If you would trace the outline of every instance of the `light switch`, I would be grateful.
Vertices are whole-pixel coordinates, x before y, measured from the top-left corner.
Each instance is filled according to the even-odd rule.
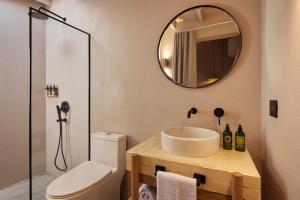
[[[278,101],[276,100],[270,100],[269,110],[270,116],[275,117],[273,118],[278,118]]]

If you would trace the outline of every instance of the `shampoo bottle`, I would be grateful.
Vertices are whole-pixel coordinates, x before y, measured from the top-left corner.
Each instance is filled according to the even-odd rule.
[[[57,97],[58,97],[58,86],[56,85],[52,86],[54,87],[54,95],[52,96]]]
[[[49,87],[49,97],[53,97],[53,88],[51,84]]]
[[[245,151],[245,134],[242,129],[242,127],[243,126],[239,125],[238,130],[235,135],[235,149],[238,151],[243,151],[241,152]]]
[[[232,131],[231,133],[230,128],[228,124],[227,123],[224,131],[223,134],[223,149],[228,150],[232,150]]]

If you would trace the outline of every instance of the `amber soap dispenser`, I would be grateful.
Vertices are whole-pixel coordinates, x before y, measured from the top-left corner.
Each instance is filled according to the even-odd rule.
[[[230,128],[228,124],[227,123],[224,131],[223,134],[223,149],[228,150],[232,150],[232,131],[231,133]]]
[[[242,127],[243,126],[239,125],[238,130],[235,135],[235,149],[238,151],[240,151],[244,152],[245,150],[245,134],[242,129]]]

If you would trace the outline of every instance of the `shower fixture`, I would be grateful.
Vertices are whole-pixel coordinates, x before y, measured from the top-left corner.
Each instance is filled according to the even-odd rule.
[[[31,13],[31,16],[36,19],[45,20],[49,19],[47,18],[49,17],[41,12],[35,12],[35,11]]]
[[[57,123],[58,121],[59,123],[59,131],[60,129],[59,136],[59,140],[57,149],[55,157],[54,164],[57,169],[61,171],[67,171],[68,167],[66,161],[63,149],[63,137],[62,122],[68,123],[67,122],[67,118],[63,118],[62,120],[61,113],[62,112],[64,112],[66,116],[69,111],[70,107],[70,106],[68,102],[67,101],[63,101],[61,104],[61,106],[57,105],[56,106],[58,117]],[[60,168],[57,164],[57,160],[59,152],[59,150],[61,151],[61,155],[64,163],[64,168]]]
[[[41,7],[37,10],[39,11],[33,11],[30,13],[33,18],[43,20],[47,20],[49,17],[50,16],[45,13],[49,13],[54,16],[59,18],[64,22],[66,22],[66,17],[63,17],[43,7]],[[46,12],[42,12],[43,9]]]
[[[29,200],[33,200],[33,178],[34,172],[33,167],[36,164],[32,161],[39,159],[33,159],[34,155],[33,149],[34,145],[33,140],[34,135],[33,132],[33,124],[35,121],[33,117],[34,107],[33,101],[34,89],[33,90],[34,82],[34,75],[33,71],[34,69],[34,50],[35,46],[33,45],[35,36],[34,32],[35,24],[47,20],[55,23],[47,24],[49,30],[57,21],[57,24],[62,24],[61,29],[69,28],[80,32],[86,35],[88,48],[87,49],[87,62],[88,80],[87,87],[88,91],[87,95],[88,103],[87,107],[88,113],[87,119],[88,127],[82,134],[86,134],[84,140],[79,142],[86,143],[87,149],[86,160],[91,160],[91,125],[90,114],[91,108],[90,104],[91,94],[91,44],[92,39],[91,34],[79,28],[68,23],[66,18],[59,15],[45,8],[41,7],[37,9],[29,6],[28,18],[29,16]],[[55,158],[51,158],[51,162],[50,164],[54,162],[55,167],[49,166],[49,172],[54,174],[58,173],[55,170],[56,168],[61,171],[66,171],[72,169],[72,160],[70,152],[68,152],[70,146],[69,130],[71,124],[69,123],[70,119],[71,109],[69,112],[70,106],[66,101],[56,106],[58,119],[52,119],[50,123],[58,123],[59,132],[52,132],[53,128],[48,133],[57,138],[57,143],[53,144],[57,147]],[[45,92],[45,97],[49,93],[49,97],[58,97],[57,85],[53,87],[54,84],[51,84],[52,89],[46,85]],[[49,99],[50,105],[59,99],[53,99]],[[67,140],[62,141],[65,135]],[[49,151],[49,153],[55,154],[55,152]],[[52,148],[52,139],[50,142]],[[50,154],[48,158],[52,157]],[[54,111],[54,106],[52,108]],[[68,162],[70,157],[70,162]],[[47,124],[48,120],[46,120]]]

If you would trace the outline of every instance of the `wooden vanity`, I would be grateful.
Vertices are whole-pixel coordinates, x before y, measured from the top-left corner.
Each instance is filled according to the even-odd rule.
[[[138,200],[139,194],[138,190],[141,183],[156,185],[156,180],[155,176],[156,168],[163,167],[165,171],[171,172],[190,177],[194,177],[194,174],[205,176],[205,184],[201,183],[197,188],[197,198],[203,200],[227,200],[231,199],[236,200],[261,200],[261,178],[248,151],[244,152],[240,152],[233,150],[225,150],[221,149],[216,155],[204,158],[193,158],[185,157],[169,154],[162,150],[161,145],[161,139],[159,134],[141,143],[126,152],[126,167],[128,171],[131,171],[131,200]]]

